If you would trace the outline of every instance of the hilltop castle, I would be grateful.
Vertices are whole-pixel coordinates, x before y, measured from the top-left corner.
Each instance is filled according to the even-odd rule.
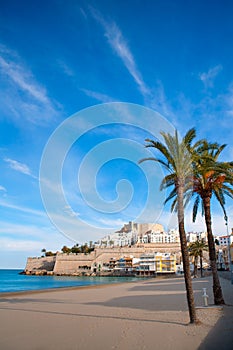
[[[172,230],[165,232],[163,226],[157,223],[144,223],[142,224],[130,222],[116,232],[107,236],[95,243],[94,251],[88,254],[83,253],[75,254],[58,253],[54,256],[34,258],[28,258],[26,267],[24,271],[27,274],[71,275],[124,274],[136,273],[138,274],[175,273],[177,269],[177,265],[181,264],[181,257],[179,235],[177,230]],[[193,239],[205,234],[204,233],[194,234],[188,234],[188,240]]]

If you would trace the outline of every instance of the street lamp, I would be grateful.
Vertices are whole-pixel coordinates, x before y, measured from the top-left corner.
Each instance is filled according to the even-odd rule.
[[[227,229],[228,245],[228,256],[229,266],[230,276],[231,284],[233,284],[233,265],[231,261],[231,250],[230,252],[231,248],[230,237],[228,226],[228,218],[229,217],[225,216],[226,227]]]

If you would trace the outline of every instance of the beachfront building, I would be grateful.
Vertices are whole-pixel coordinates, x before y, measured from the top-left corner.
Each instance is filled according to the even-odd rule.
[[[118,259],[114,257],[112,258],[107,262],[103,263],[101,270],[103,272],[121,273],[125,273],[132,272],[134,267],[134,260],[133,256],[123,256],[119,258]]]
[[[114,269],[115,271],[132,272],[133,270],[133,257],[130,257],[126,256],[128,257],[123,257],[118,260],[117,259],[116,265]]]
[[[145,254],[141,255],[139,261],[139,265],[137,269],[138,274],[141,275],[146,275],[174,273],[176,272],[176,257],[175,255],[156,252],[157,253],[149,254]]]
[[[159,273],[175,273],[176,271],[176,255],[164,253],[164,254],[158,252],[155,254],[156,266],[156,272]]]
[[[137,269],[137,273],[140,275],[155,275],[156,273],[155,255],[156,254],[144,254],[140,256]]]

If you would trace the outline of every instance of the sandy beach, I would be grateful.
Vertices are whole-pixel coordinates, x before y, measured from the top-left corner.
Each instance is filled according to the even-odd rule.
[[[0,295],[0,349],[4,350],[63,349],[97,350],[110,349],[129,350],[156,349],[196,349],[203,350],[214,349],[229,350],[233,342],[233,286],[229,280],[221,278],[221,283],[227,305],[218,308],[213,305],[212,284],[212,278],[208,277],[193,279],[193,285],[198,316],[201,323],[200,325],[189,325],[184,278],[160,279],[142,279],[137,282],[81,288],[64,289],[31,293]],[[202,293],[205,287],[209,296],[209,307],[204,307]]]

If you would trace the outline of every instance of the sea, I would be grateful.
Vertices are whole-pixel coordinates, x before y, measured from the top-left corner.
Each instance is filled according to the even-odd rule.
[[[55,288],[74,287],[91,286],[95,285],[108,284],[123,282],[130,282],[138,280],[136,277],[95,277],[57,276],[39,276],[23,275],[19,273],[23,270],[9,269],[0,269],[0,293],[16,292],[36,290],[43,290]]]

